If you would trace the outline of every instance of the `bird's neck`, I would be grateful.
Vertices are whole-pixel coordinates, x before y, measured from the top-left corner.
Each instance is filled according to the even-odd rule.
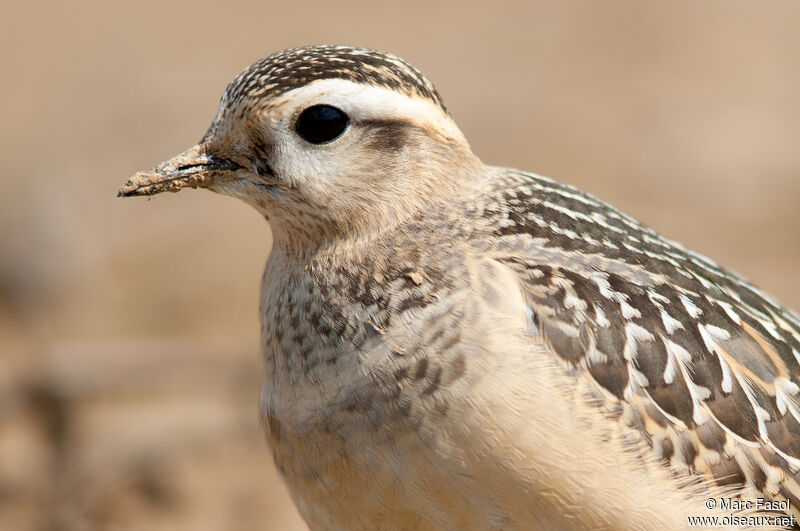
[[[457,168],[458,172],[446,171],[428,173],[429,178],[415,185],[415,189],[402,193],[375,193],[371,199],[360,197],[350,197],[336,198],[336,204],[314,205],[305,203],[291,210],[267,216],[273,232],[273,246],[302,263],[307,263],[321,253],[334,253],[343,248],[357,247],[367,242],[374,241],[420,217],[435,215],[452,209],[476,196],[486,184],[485,168],[476,158],[474,163],[466,164]]]

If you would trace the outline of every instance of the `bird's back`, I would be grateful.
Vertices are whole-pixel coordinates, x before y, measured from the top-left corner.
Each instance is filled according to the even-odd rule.
[[[760,497],[780,502],[779,510],[796,515],[800,494],[798,468],[800,464],[800,387],[800,318],[732,272],[662,236],[606,204],[570,186],[531,174],[508,170],[482,209],[484,215],[496,219],[490,254],[516,272],[532,313],[533,323],[554,355],[567,367],[574,367],[596,384],[607,409],[620,415],[620,422],[636,428],[654,455],[680,474],[698,474],[712,479],[716,485],[743,489],[740,498],[749,502]]]

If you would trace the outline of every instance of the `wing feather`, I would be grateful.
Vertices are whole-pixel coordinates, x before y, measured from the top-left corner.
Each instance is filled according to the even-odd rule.
[[[525,174],[511,196],[504,196],[486,210],[506,220],[497,234],[496,258],[516,272],[538,332],[564,364],[585,370],[605,396],[627,408],[657,455],[676,468],[709,475],[720,485],[742,484],[775,497],[785,493],[797,507],[800,500],[800,319],[736,275],[664,238],[599,201],[568,186]]]

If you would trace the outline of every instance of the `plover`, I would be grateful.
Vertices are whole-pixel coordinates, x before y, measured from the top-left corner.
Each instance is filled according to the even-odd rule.
[[[344,46],[314,46],[283,51],[251,65],[228,86],[209,130],[195,147],[130,179],[119,192],[127,198],[198,186],[245,200],[269,220],[275,241],[265,268],[260,307],[265,374],[259,406],[275,461],[302,516],[312,529],[582,528],[671,529],[691,526],[690,517],[795,517],[800,499],[800,319],[746,281],[578,189],[528,172],[484,165],[471,150],[433,85],[418,70],[391,54]],[[731,528],[748,521],[728,519]]]

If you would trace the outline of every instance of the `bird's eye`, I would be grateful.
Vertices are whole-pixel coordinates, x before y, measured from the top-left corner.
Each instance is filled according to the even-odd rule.
[[[314,105],[304,110],[299,117],[296,124],[296,131],[302,138],[311,143],[316,144],[320,144],[331,141],[341,135],[346,128],[349,122],[349,118],[344,112],[334,107],[327,105]]]

